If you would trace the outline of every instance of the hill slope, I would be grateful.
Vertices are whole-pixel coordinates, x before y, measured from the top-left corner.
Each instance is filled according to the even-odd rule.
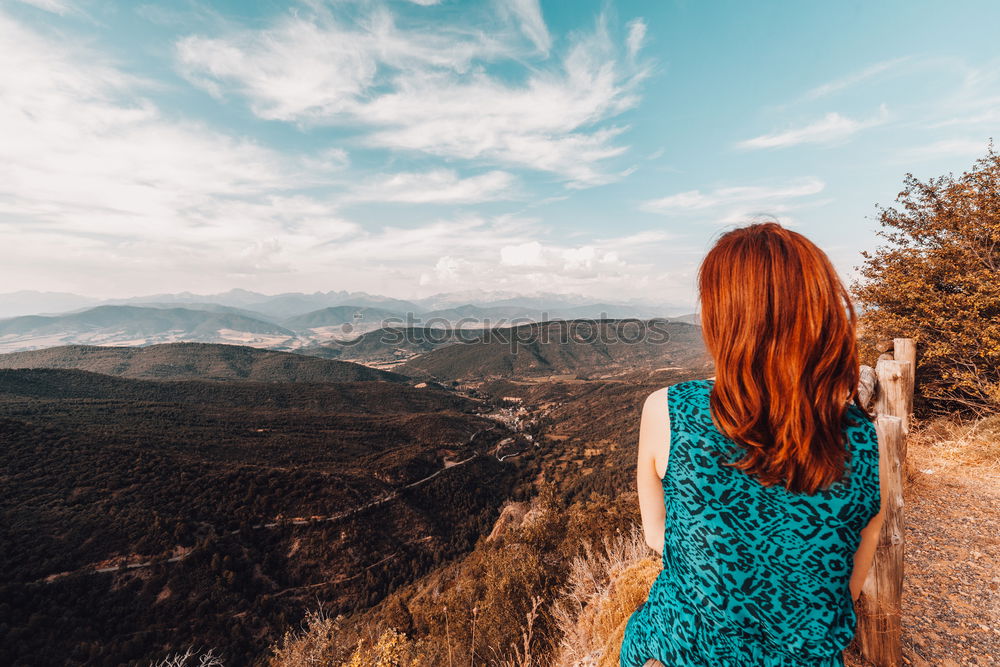
[[[340,382],[374,380],[401,381],[407,379],[402,376],[353,363],[236,345],[201,343],[170,343],[141,347],[123,347],[72,345],[4,354],[0,355],[0,368],[50,368],[82,370],[129,378],[176,380],[186,379],[245,380],[268,382]]]
[[[328,327],[346,324],[354,324],[361,320],[367,323],[377,323],[383,320],[394,318],[402,321],[404,314],[397,312],[375,307],[364,307],[349,305],[343,305],[324,308],[287,319],[283,322],[287,327],[297,330],[303,330],[321,327]]]
[[[0,664],[142,665],[170,650],[192,644],[215,647],[229,665],[249,665],[287,623],[293,623],[320,593],[333,614],[368,607],[399,586],[472,547],[478,535],[490,525],[507,495],[511,468],[488,453],[509,430],[483,414],[481,404],[452,392],[388,382],[286,383],[138,380],[69,369],[0,369],[0,572]]]
[[[481,330],[458,330],[447,328],[409,327],[384,327],[361,334],[350,340],[334,341],[321,345],[299,348],[295,353],[312,355],[323,358],[334,358],[370,363],[383,363],[402,362],[408,359],[457,342],[474,340],[482,336]]]
[[[276,324],[231,312],[217,312],[176,307],[170,308],[105,305],[78,312],[51,316],[30,315],[0,320],[0,352],[43,348],[66,343],[89,344],[145,344],[183,340],[211,342],[258,342],[264,345],[280,346],[296,339],[295,332]]]
[[[704,350],[699,327],[686,323],[667,321],[610,320],[602,321],[578,320],[528,324],[506,329],[494,329],[482,333],[472,342],[444,346],[410,360],[398,367],[399,372],[414,376],[429,376],[440,379],[459,379],[499,377],[525,377],[569,374],[607,376],[638,368],[652,369],[665,366],[698,366],[703,364]]]

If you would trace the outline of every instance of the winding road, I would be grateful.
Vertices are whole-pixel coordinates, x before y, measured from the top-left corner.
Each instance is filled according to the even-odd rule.
[[[405,490],[420,486],[439,476],[446,471],[460,467],[483,455],[475,453],[466,459],[446,465],[430,475],[399,487],[393,491],[361,505],[331,515],[312,517],[296,517],[284,520],[251,525],[249,529],[272,529],[289,525],[296,526],[308,525],[341,520],[396,499]],[[151,560],[114,566],[98,567],[87,565],[72,571],[49,575],[35,581],[35,583],[49,583],[74,574],[93,574],[110,573],[150,567],[157,564],[180,562],[196,551],[192,549],[186,553],[161,560]],[[244,529],[236,529],[226,533],[232,535],[240,533]]]

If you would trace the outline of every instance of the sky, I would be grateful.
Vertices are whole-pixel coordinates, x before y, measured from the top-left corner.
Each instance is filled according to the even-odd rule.
[[[994,47],[1000,4],[991,1],[747,2],[536,0],[368,0],[110,2],[95,0],[0,0],[0,291],[62,291],[104,298],[184,291],[206,294],[240,288],[267,293],[351,290],[408,298],[458,291],[577,294],[598,300],[683,306],[694,304],[697,265],[722,231],[763,219],[775,219],[816,241],[850,282],[865,250],[878,245],[877,205],[892,206],[907,172],[923,179],[968,170],[1000,131],[1000,51]]]

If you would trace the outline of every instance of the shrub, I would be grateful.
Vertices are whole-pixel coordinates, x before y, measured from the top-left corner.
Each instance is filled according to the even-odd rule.
[[[879,220],[883,229],[878,232],[887,242],[872,253],[863,253],[862,279],[851,285],[861,311],[861,331],[868,344],[875,340],[900,336],[914,337],[918,344],[917,382],[923,407],[937,413],[959,408],[983,413],[1000,409],[1000,159],[991,142],[986,156],[976,161],[973,168],[957,178],[951,174],[922,182],[909,173],[897,198],[900,207],[880,209]]]
[[[604,537],[639,521],[635,492],[611,498],[599,495],[564,506],[554,488],[543,484],[542,493],[531,502],[531,508],[516,521],[488,537],[484,535],[471,553],[396,591],[372,609],[348,617],[328,618],[315,612],[310,615],[302,632],[289,632],[272,648],[271,667],[289,667],[307,664],[342,666],[356,664],[419,667],[426,665],[492,665],[496,667],[533,667],[552,664],[550,657],[563,636],[553,616],[552,604],[567,581],[574,560],[598,553],[587,544],[610,545]],[[650,588],[647,582],[641,596]],[[610,562],[620,557],[608,556]]]
[[[630,532],[604,537],[597,549],[589,543],[584,545],[583,554],[573,560],[566,583],[553,607],[553,614],[561,639],[552,664],[561,667],[617,667],[626,622],[631,614],[645,601],[651,585],[661,569],[661,563],[646,546],[640,526],[635,525]]]

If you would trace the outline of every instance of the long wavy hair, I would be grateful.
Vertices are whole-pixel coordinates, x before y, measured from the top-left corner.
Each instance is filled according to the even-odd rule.
[[[857,401],[859,363],[856,339],[856,316],[848,293],[826,254],[803,235],[770,221],[736,229],[722,235],[704,259],[698,274],[703,337],[717,369],[710,400],[712,418],[718,429],[745,449],[743,458],[728,464],[756,476],[764,486],[782,485],[790,491],[811,494],[842,479],[848,458],[843,425],[850,401]]]

